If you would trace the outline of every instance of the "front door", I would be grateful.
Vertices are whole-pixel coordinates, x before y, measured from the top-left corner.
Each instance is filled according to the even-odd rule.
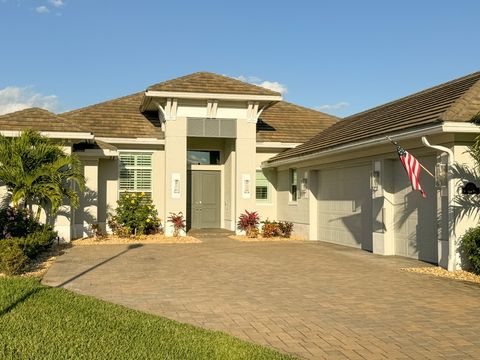
[[[192,170],[188,172],[188,184],[187,209],[188,217],[187,226],[194,229],[209,228],[220,228],[220,224],[221,176],[220,171],[212,171]]]

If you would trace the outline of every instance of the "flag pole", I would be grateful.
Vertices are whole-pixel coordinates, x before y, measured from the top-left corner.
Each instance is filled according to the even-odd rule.
[[[435,176],[425,167],[419,162],[418,162],[422,169],[424,169],[426,173],[430,175],[431,177],[435,179]],[[390,141],[393,145],[398,146],[398,143],[394,141],[388,136],[386,136],[386,139]]]

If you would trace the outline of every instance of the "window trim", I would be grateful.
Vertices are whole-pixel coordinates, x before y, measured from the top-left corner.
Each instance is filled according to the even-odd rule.
[[[289,175],[289,203],[292,204],[297,204],[298,202],[299,195],[298,182],[298,169],[296,168],[291,168],[290,167],[288,177]],[[295,187],[295,190],[292,188]],[[294,183],[294,179],[295,177],[295,181]]]
[[[126,192],[131,193],[142,193],[149,194],[152,199],[153,197],[153,152],[146,151],[130,150],[119,152],[118,159],[118,177],[117,188],[118,198],[120,198],[121,194]],[[150,183],[149,190],[145,189],[137,189],[136,184],[135,177],[133,181],[134,183],[134,189],[120,189],[122,164],[121,159],[122,155],[134,155],[136,163],[136,157],[142,155],[146,155],[150,156],[150,165],[148,166],[135,165],[131,166],[125,166],[125,169],[134,171],[141,170],[150,170]]]
[[[270,182],[261,169],[257,169],[255,175],[255,198],[256,204],[261,205],[273,204],[272,203],[272,187]],[[257,188],[258,174],[260,174],[265,178],[261,181],[265,181],[267,190],[267,198],[265,199],[258,199],[256,195],[257,193]]]

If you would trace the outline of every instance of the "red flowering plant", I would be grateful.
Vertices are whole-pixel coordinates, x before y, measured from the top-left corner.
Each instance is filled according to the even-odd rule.
[[[248,212],[246,209],[245,212],[240,215],[237,224],[237,230],[245,231],[247,236],[255,239],[258,235],[258,226],[260,222],[260,218],[257,212]]]
[[[184,216],[182,212],[178,212],[180,213],[170,213],[170,216],[168,217],[168,221],[172,223],[174,228],[173,236],[177,237],[181,236],[179,235],[186,230],[186,222]]]

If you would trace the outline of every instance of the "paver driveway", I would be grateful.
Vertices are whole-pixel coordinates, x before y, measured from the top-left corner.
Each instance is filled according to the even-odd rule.
[[[416,261],[402,258],[377,256],[358,250],[322,243],[311,242],[297,243],[244,243],[218,238],[206,240],[201,244],[148,245],[129,248],[125,245],[106,245],[75,247],[59,258],[44,278],[44,283],[65,288],[184,322],[229,333],[241,338],[269,346],[307,358],[397,359],[480,358],[480,286],[401,271],[402,267],[424,265]]]

